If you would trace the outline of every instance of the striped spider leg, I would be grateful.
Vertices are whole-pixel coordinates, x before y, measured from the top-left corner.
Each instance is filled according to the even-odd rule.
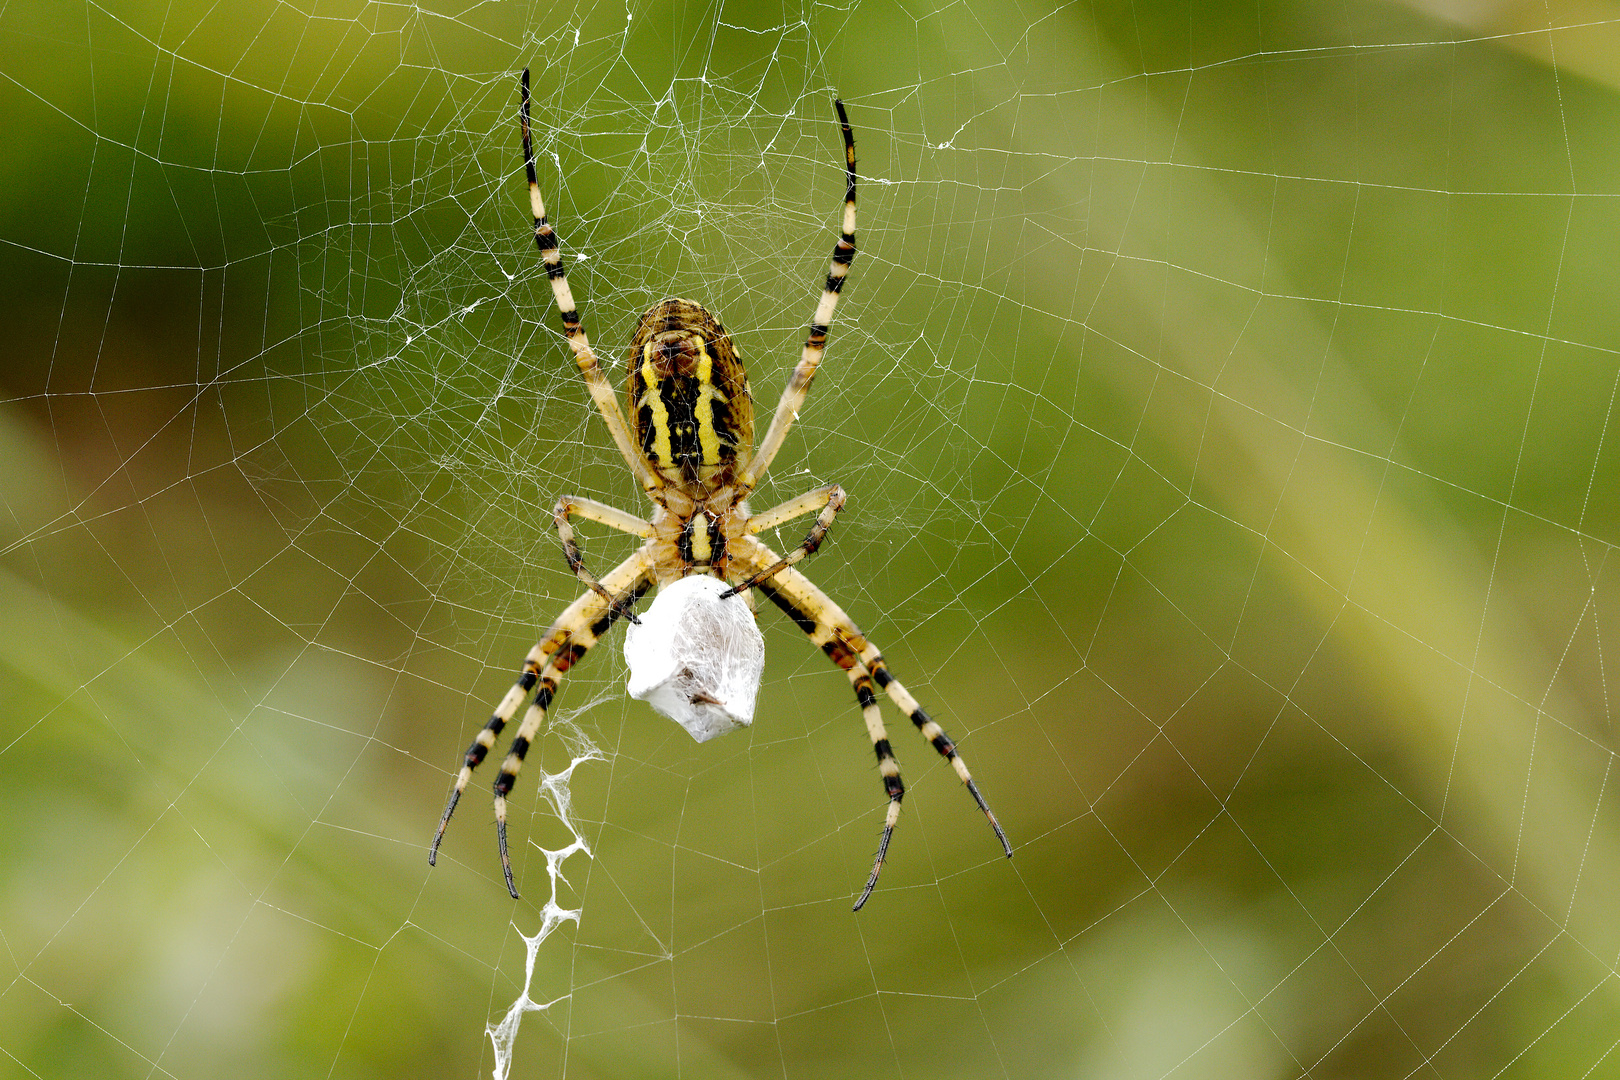
[[[593,520],[634,536],[650,540],[653,528],[650,523],[609,505],[577,496],[565,496],[556,503],[553,516],[554,525],[559,535],[569,567],[588,588],[611,604],[620,606],[618,614],[638,626],[640,621],[632,609],[624,604],[622,597],[615,596],[587,570],[569,518],[575,515]]]
[[[567,270],[561,258],[559,239],[547,218],[538,182],[531,135],[529,70],[525,68],[522,75],[520,118],[522,145],[533,219],[535,244],[542,258],[564,328],[564,334],[594,402],[601,414],[618,449],[638,481],[650,493],[664,486],[664,481],[633,439],[612,387],[588,341],[577,306],[567,281]]]
[[[844,610],[798,570],[751,535],[738,542],[743,551],[739,563],[768,573],[751,575],[757,589],[786,614],[849,677],[875,750],[889,805],[873,869],[853,909],[859,911],[874,890],[899,814],[904,792],[899,763],[893,754],[873,687],[881,689],[940,755],[950,761],[958,776],[986,818],[1009,859],[1014,851],[950,738],[890,672],[880,651],[870,643]],[[822,489],[750,520],[749,532],[756,532],[754,521],[766,521],[765,527],[783,522],[780,513],[795,507],[807,514]]]
[[[722,599],[744,592],[818,550],[834,518],[846,501],[846,493],[841,486],[835,484],[815,490],[749,519],[746,532],[752,536],[817,510],[821,511],[805,540],[796,548],[775,563],[741,581],[720,595]]]
[[[845,153],[846,188],[841,235],[835,246],[823,291],[813,314],[800,360],[793,370],[767,430],[757,450],[740,473],[738,483],[741,498],[758,486],[781,447],[808,396],[809,389],[825,352],[827,335],[837,302],[855,255],[856,195],[856,161],[853,135],[843,102],[838,100],[834,103],[839,118]]]
[[[567,608],[529,653],[515,682],[467,751],[429,851],[429,865],[433,865],[446,828],[471,775],[532,691],[535,695],[513,740],[493,787],[499,852],[507,888],[513,899],[519,898],[512,873],[506,833],[506,797],[512,789],[530,745],[536,737],[564,674],[584,656],[653,584],[646,544],[601,578],[602,595],[589,590]]]

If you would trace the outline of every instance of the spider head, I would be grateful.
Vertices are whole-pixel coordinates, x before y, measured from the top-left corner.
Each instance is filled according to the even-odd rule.
[[[729,481],[738,463],[752,448],[753,416],[746,375],[726,329],[700,304],[672,297],[653,306],[640,319],[627,356],[627,398],[637,441],[652,467],[671,483],[695,494],[707,492]]]

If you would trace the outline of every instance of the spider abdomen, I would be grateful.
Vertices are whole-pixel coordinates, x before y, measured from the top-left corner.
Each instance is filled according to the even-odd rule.
[[[752,405],[746,375],[726,330],[704,307],[691,301],[673,298],[662,301],[642,315],[629,350],[627,395],[638,444],[662,479],[697,496],[728,481],[739,459],[752,448]]]

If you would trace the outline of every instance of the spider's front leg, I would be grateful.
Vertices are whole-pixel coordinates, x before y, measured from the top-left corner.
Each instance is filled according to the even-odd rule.
[[[795,568],[786,567],[758,583],[757,588],[789,617],[832,660],[848,673],[876,753],[889,802],[885,824],[872,872],[853,909],[860,910],[876,885],[897,820],[905,788],[881,718],[873,686],[882,689],[942,757],[950,761],[958,776],[990,824],[1007,857],[1014,855],[1011,845],[949,737],[889,671],[881,652],[870,643],[850,618],[834,601]],[[753,538],[738,541],[739,557],[745,566],[762,570],[781,561],[768,547]]]
[[[494,746],[497,738],[532,691],[536,694],[512,743],[493,787],[499,851],[507,887],[514,900],[518,897],[513,878],[506,836],[506,796],[513,787],[527,752],[539,730],[563,676],[652,585],[645,546],[604,576],[601,583],[609,599],[590,591],[577,599],[555,622],[526,658],[520,675],[468,749],[430,848],[429,863],[434,865],[447,825],[473,772]]]

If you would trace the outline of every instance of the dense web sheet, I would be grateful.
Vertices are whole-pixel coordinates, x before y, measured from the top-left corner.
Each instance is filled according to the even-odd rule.
[[[1620,381],[1620,7],[1610,2],[844,3],[788,7],[166,4],[0,5],[0,247],[6,356],[0,386],[0,1055],[25,1076],[619,1076],[1598,1077],[1620,1070],[1620,837],[1612,714],[1620,473],[1612,424]],[[635,316],[665,295],[700,300],[725,320],[767,413],[798,353],[838,223],[844,181],[832,97],[847,101],[861,160],[859,251],[815,388],[755,508],[838,482],[851,500],[805,571],[849,611],[961,748],[1017,850],[1009,863],[952,773],[892,709],[885,713],[909,792],[878,891],[853,915],[883,820],[883,786],[848,682],[788,620],[760,604],[767,662],[752,726],[702,744],[627,694],[620,629],[570,673],[510,803],[518,904],[502,886],[484,764],[430,871],[425,852],[459,760],[540,631],[580,592],[549,523],[562,494],[646,510],[570,360],[530,230],[517,129],[517,72],[532,66],[538,173],[591,337],[616,383]],[[581,523],[590,565],[612,567],[632,541]],[[765,537],[781,551],[799,542],[805,520]]]

